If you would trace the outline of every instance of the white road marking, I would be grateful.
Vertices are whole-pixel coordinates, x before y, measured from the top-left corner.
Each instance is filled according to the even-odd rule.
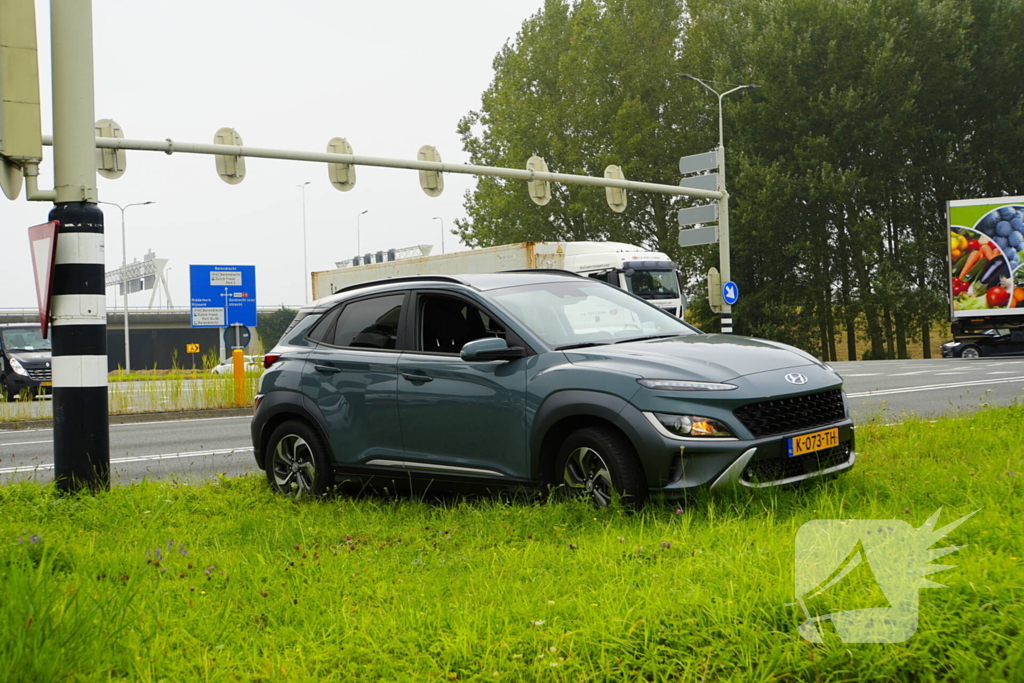
[[[30,441],[20,442],[4,443],[0,443],[0,447],[15,446],[25,445],[40,444],[53,443],[53,440],[41,440],[39,441]]]
[[[1000,374],[1019,374],[1019,371],[990,371],[985,374],[993,375]]]
[[[223,449],[182,453],[161,454],[138,456],[132,456],[123,458],[111,459],[110,466],[139,462],[170,460],[194,457],[215,456],[232,455],[236,453],[243,453],[252,452],[254,448],[250,446],[230,449]],[[0,475],[46,471],[54,469],[54,463],[44,463],[30,466],[21,466],[6,468],[0,468]]]
[[[936,390],[1010,383],[1015,382],[1024,382],[1024,377],[1017,377],[1015,378],[1006,378],[942,384],[879,390],[872,391],[851,393],[847,394],[848,398],[859,398],[863,397]]]
[[[877,376],[883,374],[881,373],[840,373],[843,378],[850,377],[862,377]]]
[[[938,376],[943,375],[941,376],[950,375],[959,375],[970,374],[969,372],[965,371],[954,371],[950,372],[935,373],[937,377]]]
[[[926,374],[932,372],[931,370],[916,370],[916,371],[896,373],[891,374],[890,376],[906,376],[913,375]]]

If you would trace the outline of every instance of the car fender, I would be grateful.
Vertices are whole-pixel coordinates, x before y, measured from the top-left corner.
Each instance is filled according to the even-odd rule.
[[[646,478],[651,486],[664,485],[672,460],[666,452],[662,459],[657,456],[665,450],[663,442],[640,411],[626,400],[616,395],[596,391],[582,390],[563,390],[555,393],[546,398],[536,412],[530,436],[531,473],[537,480],[543,480],[543,459],[545,455],[545,440],[551,430],[561,421],[569,418],[586,417],[595,418],[611,424],[620,430],[630,441],[637,453]]]
[[[257,464],[263,467],[263,456],[261,449],[268,424],[277,424],[281,415],[290,415],[303,419],[310,423],[316,431],[328,452],[328,456],[333,462],[333,455],[328,437],[328,423],[316,403],[300,392],[288,391],[273,391],[265,394],[251,424],[251,435]]]

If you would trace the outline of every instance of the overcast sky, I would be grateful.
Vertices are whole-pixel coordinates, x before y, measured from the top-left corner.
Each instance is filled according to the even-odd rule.
[[[233,127],[252,146],[323,152],[333,136],[347,137],[356,154],[413,159],[422,144],[436,145],[444,161],[467,162],[455,130],[460,116],[479,107],[480,96],[492,79],[492,59],[506,42],[514,39],[523,21],[540,9],[544,0],[391,0],[387,1],[311,0],[300,2],[177,0],[169,4],[132,0],[94,0],[95,118],[113,118],[130,138],[211,143],[218,128]],[[148,249],[169,260],[169,279],[175,306],[189,305],[188,264],[256,265],[258,305],[301,304],[310,280],[303,268],[302,182],[311,181],[305,192],[308,270],[325,270],[357,253],[357,214],[361,212],[361,252],[431,243],[440,252],[442,216],[446,233],[463,214],[463,193],[475,184],[472,176],[446,175],[444,195],[433,199],[422,193],[416,171],[358,167],[356,188],[344,193],[331,186],[324,164],[247,158],[245,181],[232,187],[217,177],[213,156],[128,151],[126,174],[116,181],[98,177],[99,200],[119,203],[156,202],[126,209],[128,261],[141,260]],[[46,221],[51,202],[27,202],[23,192],[13,203],[0,195],[3,263],[0,308],[37,306],[26,228]],[[43,132],[52,133],[48,1],[36,0]],[[105,206],[107,270],[121,266],[121,212]],[[51,149],[45,147],[39,186],[53,187]],[[150,291],[131,295],[130,307],[148,305]],[[445,234],[446,250],[464,249],[451,234]],[[121,305],[110,287],[107,308]]]

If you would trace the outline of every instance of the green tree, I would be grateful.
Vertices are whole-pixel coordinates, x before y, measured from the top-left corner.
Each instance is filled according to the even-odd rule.
[[[297,310],[283,307],[270,312],[258,312],[257,319],[257,328],[263,348],[267,350],[272,349],[278,342],[285,331],[297,314]]]

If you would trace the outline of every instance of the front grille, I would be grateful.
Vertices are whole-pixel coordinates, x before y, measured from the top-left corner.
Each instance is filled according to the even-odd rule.
[[[742,476],[742,481],[751,484],[772,482],[811,474],[849,462],[851,452],[849,443],[844,443],[835,447],[797,457],[788,457],[760,460],[749,463]]]
[[[799,431],[834,423],[844,419],[845,414],[841,390],[837,389],[819,393],[766,401],[741,407],[734,410],[734,414],[753,435],[758,438]]]
[[[51,381],[52,377],[51,368],[41,368],[37,369],[28,369],[27,371],[30,378],[36,381]]]

